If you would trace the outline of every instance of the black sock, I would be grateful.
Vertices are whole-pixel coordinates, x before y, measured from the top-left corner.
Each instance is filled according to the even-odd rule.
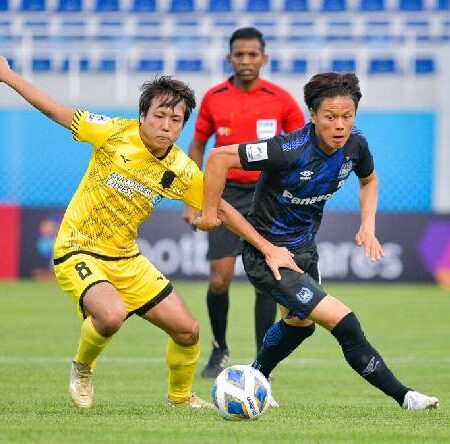
[[[406,393],[409,389],[399,382],[385,363],[379,354],[366,339],[359,322],[354,313],[348,313],[336,326],[331,332],[338,341],[342,348],[345,358],[351,367],[361,376],[371,384],[379,389],[402,405]]]
[[[263,345],[260,350],[252,366],[268,377],[277,364],[292,353],[306,338],[312,335],[315,329],[315,324],[305,327],[301,327],[291,326],[280,320],[271,327],[266,334],[263,341]]]
[[[255,330],[256,348],[257,352],[260,350],[263,344],[263,340],[266,333],[269,329],[274,323],[276,317],[277,305],[275,299],[268,295],[255,290],[255,312],[254,310],[255,318]]]
[[[223,293],[215,293],[208,287],[207,298],[207,305],[211,326],[214,338],[220,349],[221,348],[227,348],[226,338],[227,318],[229,303],[229,297],[228,290]]]

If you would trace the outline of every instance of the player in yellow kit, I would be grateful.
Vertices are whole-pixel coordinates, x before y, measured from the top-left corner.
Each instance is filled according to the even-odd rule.
[[[166,357],[169,371],[168,405],[200,408],[213,406],[192,393],[193,380],[200,352],[198,324],[167,278],[139,253],[136,243],[137,229],[163,197],[178,199],[198,210],[202,207],[203,182],[202,175],[195,163],[175,144],[195,104],[194,93],[186,84],[169,77],[161,77],[143,85],[139,105],[139,120],[105,117],[61,105],[11,70],[5,58],[0,57],[0,81],[17,91],[25,100],[56,122],[71,130],[75,140],[89,142],[93,147],[93,153],[87,170],[65,213],[55,245],[54,257],[55,273],[59,284],[74,300],[83,319],[78,349],[72,364],[69,390],[76,407],[85,408],[93,406],[93,371],[97,357],[129,316],[136,314],[162,329],[169,335]],[[286,267],[298,270],[288,250],[274,246],[259,235],[236,210],[222,200],[219,210],[220,220],[236,233],[246,239],[264,254],[276,277],[280,278],[278,267]]]

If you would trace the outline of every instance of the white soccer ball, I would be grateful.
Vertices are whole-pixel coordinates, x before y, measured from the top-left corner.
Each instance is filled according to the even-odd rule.
[[[269,383],[261,372],[247,365],[234,365],[223,370],[217,377],[213,386],[212,393],[213,402],[219,413],[227,420],[239,420],[256,419],[268,410],[271,393],[271,388]]]

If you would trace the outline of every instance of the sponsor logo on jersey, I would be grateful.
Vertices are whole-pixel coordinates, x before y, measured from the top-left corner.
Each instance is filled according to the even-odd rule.
[[[155,205],[161,201],[162,197],[146,186],[139,183],[132,179],[127,178],[116,172],[110,173],[105,182],[107,185],[125,195],[131,197],[134,191],[135,191],[149,198],[152,205]]]
[[[259,119],[256,123],[256,130],[257,138],[260,139],[267,139],[271,138],[275,136],[277,131],[277,120],[275,119]]]
[[[106,125],[110,119],[109,117],[102,115],[89,113],[86,118],[86,120],[87,122],[101,125]]]
[[[348,177],[348,176],[352,170],[353,166],[353,161],[351,160],[349,160],[342,165],[337,178],[340,179],[344,179]]]
[[[292,193],[287,190],[284,190],[282,196],[286,198],[290,201],[290,203],[298,205],[308,205],[327,200],[331,197],[333,193],[324,194],[324,195],[315,196],[304,198],[295,197]]]
[[[282,144],[282,150],[285,151],[289,151],[297,148],[302,145],[303,145],[308,141],[309,137],[307,133],[301,135],[299,135],[301,136],[293,140],[288,141]]]
[[[312,178],[313,172],[308,170],[307,170],[300,172],[300,180],[310,180]]]
[[[306,287],[302,287],[296,294],[297,299],[302,303],[305,304],[309,303],[313,297],[313,293],[312,290]]]
[[[259,161],[263,160],[268,159],[267,144],[267,142],[259,142],[261,143],[247,144],[246,145],[246,150],[247,158],[249,162]]]
[[[220,136],[231,136],[232,132],[232,129],[228,127],[221,127],[217,128],[217,135]]]

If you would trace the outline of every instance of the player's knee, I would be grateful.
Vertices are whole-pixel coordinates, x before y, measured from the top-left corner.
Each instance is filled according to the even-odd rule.
[[[125,319],[127,314],[125,310],[119,310],[117,311],[110,311],[106,313],[102,314],[102,317],[98,318],[99,328],[99,333],[103,336],[108,337],[116,333],[120,328]]]
[[[359,346],[360,344],[365,343],[366,339],[360,324],[355,314],[352,312],[342,318],[331,332],[336,338],[340,344],[342,346],[346,348],[354,348]]]
[[[185,327],[183,332],[177,333],[173,338],[175,342],[179,345],[184,346],[190,346],[194,345],[198,342],[199,338],[199,322],[193,318],[192,321]]]
[[[231,282],[231,279],[224,275],[220,273],[212,273],[210,279],[210,290],[215,293],[219,294],[227,292]]]

